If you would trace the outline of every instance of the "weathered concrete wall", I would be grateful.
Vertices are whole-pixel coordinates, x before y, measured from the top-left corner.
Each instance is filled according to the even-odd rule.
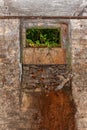
[[[71,38],[70,36],[71,40],[72,54],[72,70],[75,76],[74,77],[72,81],[73,96],[76,104],[77,110],[77,112],[76,117],[78,130],[87,130],[87,20],[72,20],[70,21],[71,27]]]
[[[5,0],[5,5],[8,6],[9,6],[9,11],[12,13],[13,12],[21,14],[29,15],[33,16],[31,15],[72,15],[73,13],[76,8],[77,7],[78,7],[81,2],[81,0],[74,0],[72,3],[72,0],[66,0],[68,1],[62,0],[50,0],[49,2],[46,0],[42,1],[44,0],[36,0],[38,1],[34,0],[31,1],[27,0],[23,1],[23,0],[16,1],[12,0],[8,1]]]
[[[15,130],[15,128],[17,125],[19,121],[18,122],[19,116],[19,111],[20,105],[19,107],[20,83],[20,69],[19,65],[20,61],[20,49],[19,32],[19,20],[14,20],[16,19],[11,20],[12,19],[8,20],[0,20],[0,130]]]
[[[20,15],[37,16],[87,16],[87,1],[85,0],[72,0],[74,1],[70,0],[49,0],[51,1],[46,0],[42,1],[44,0],[36,0],[38,1],[34,0],[30,1],[31,0],[17,0],[19,1],[15,0],[8,0],[10,1],[4,0],[0,0],[0,15]]]
[[[72,0],[74,1],[70,0],[49,0],[51,1],[46,0],[42,1],[44,0],[31,0],[33,1],[27,0],[17,0],[19,1],[15,0],[0,0],[0,10],[1,10],[0,12],[2,12],[2,14],[7,15],[7,14],[10,15],[8,14],[13,15],[26,15],[30,16],[37,15],[49,16],[47,15],[52,16],[73,16],[75,12],[76,12],[79,7],[80,6],[84,3],[86,3],[82,0]],[[87,4],[83,5],[86,6],[86,5]]]

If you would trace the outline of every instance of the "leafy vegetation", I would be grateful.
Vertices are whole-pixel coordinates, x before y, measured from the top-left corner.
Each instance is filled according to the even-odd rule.
[[[27,29],[26,32],[26,37],[27,47],[59,47],[61,46],[60,42],[61,42],[60,38],[61,40],[60,35],[60,29],[43,29],[35,28],[37,29],[31,28],[33,29]]]

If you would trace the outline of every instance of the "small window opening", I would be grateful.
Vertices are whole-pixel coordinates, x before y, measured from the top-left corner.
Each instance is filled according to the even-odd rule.
[[[50,29],[42,28],[44,29],[38,28],[33,28],[31,29],[27,29],[26,32],[26,47],[61,47],[61,32],[60,28],[56,29],[52,28],[53,29],[48,28]]]

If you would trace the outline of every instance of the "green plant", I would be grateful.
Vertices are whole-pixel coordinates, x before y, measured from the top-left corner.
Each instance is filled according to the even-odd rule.
[[[26,32],[26,41],[28,46],[33,47],[60,47],[61,46],[60,29],[42,29],[36,28],[38,29],[31,28],[33,29],[27,29]]]

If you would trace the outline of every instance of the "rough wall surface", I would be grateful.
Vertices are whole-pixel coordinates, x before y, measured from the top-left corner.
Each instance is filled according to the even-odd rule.
[[[0,130],[15,130],[15,128],[17,124],[19,117],[19,98],[20,92],[19,94],[20,84],[20,71],[19,67],[20,59],[20,49],[19,32],[19,20],[15,20],[16,19],[12,20],[0,20]]]
[[[44,64],[40,65],[31,65],[33,64],[29,65],[25,64],[23,66],[23,70],[22,85],[23,83],[22,87],[25,91],[29,90],[33,91],[32,92],[36,90],[36,92],[39,91],[39,92],[43,90],[47,90],[50,91],[55,90],[57,86],[63,82],[61,77],[67,78],[68,75],[70,71],[67,65],[65,64],[60,65],[62,64],[46,65],[47,64],[42,65]],[[70,87],[70,82],[67,83],[63,86],[67,88],[65,89],[70,89],[71,85]]]
[[[86,2],[82,0],[72,0],[74,1],[70,0],[49,0],[51,1],[45,0],[0,0],[0,10],[1,10],[0,12],[2,12],[2,14],[7,15],[7,14],[10,15],[8,14],[13,15],[26,15],[30,16],[37,15],[41,15],[45,16],[44,15],[48,16],[52,15],[52,16],[56,15],[54,16],[73,16],[74,14],[77,10],[78,9],[80,8],[78,7],[84,3]],[[87,6],[86,5],[86,4],[82,6],[81,7]]]
[[[57,92],[55,90],[57,87],[58,86],[63,82],[64,78],[66,79],[69,72],[70,71],[67,65],[66,64],[60,65],[25,65],[27,64],[23,65],[23,69],[22,86],[22,102],[21,109],[22,111],[21,116],[25,117],[24,118],[24,124],[23,122],[20,128],[24,128],[24,130],[28,129],[35,130],[44,130],[42,129],[49,130],[57,130],[55,129],[64,130],[64,129],[71,130],[75,130],[75,114],[76,110],[75,105],[73,101],[71,86],[70,81],[66,83],[62,89],[60,87]]]
[[[23,64],[66,64],[66,50],[61,48],[25,48],[27,49],[23,49]]]
[[[76,120],[77,118],[77,124],[78,130],[87,130],[87,20],[72,20],[70,21],[71,27],[71,38],[72,54],[72,70],[75,76],[74,77],[72,83],[73,94],[77,109]]]
[[[19,66],[20,62],[20,58],[19,54],[20,52],[19,41],[20,43],[19,34],[19,20],[10,20],[12,19],[6,20],[1,20],[0,18],[0,130],[18,130],[19,114],[19,103],[20,95],[19,91],[20,87],[19,83],[20,83],[20,68]],[[72,50],[72,70],[75,75],[72,81],[73,96],[75,101],[77,110],[76,117],[77,124],[78,130],[87,130],[87,20],[70,20],[70,42]],[[51,16],[87,16],[87,0],[53,0],[47,1],[49,0],[31,0],[33,1],[27,0],[0,0],[0,15],[25,15],[32,16],[36,15]],[[23,130],[22,125],[21,123],[20,126],[20,130]],[[24,116],[23,119],[24,121]],[[21,120],[22,122],[22,117]]]

